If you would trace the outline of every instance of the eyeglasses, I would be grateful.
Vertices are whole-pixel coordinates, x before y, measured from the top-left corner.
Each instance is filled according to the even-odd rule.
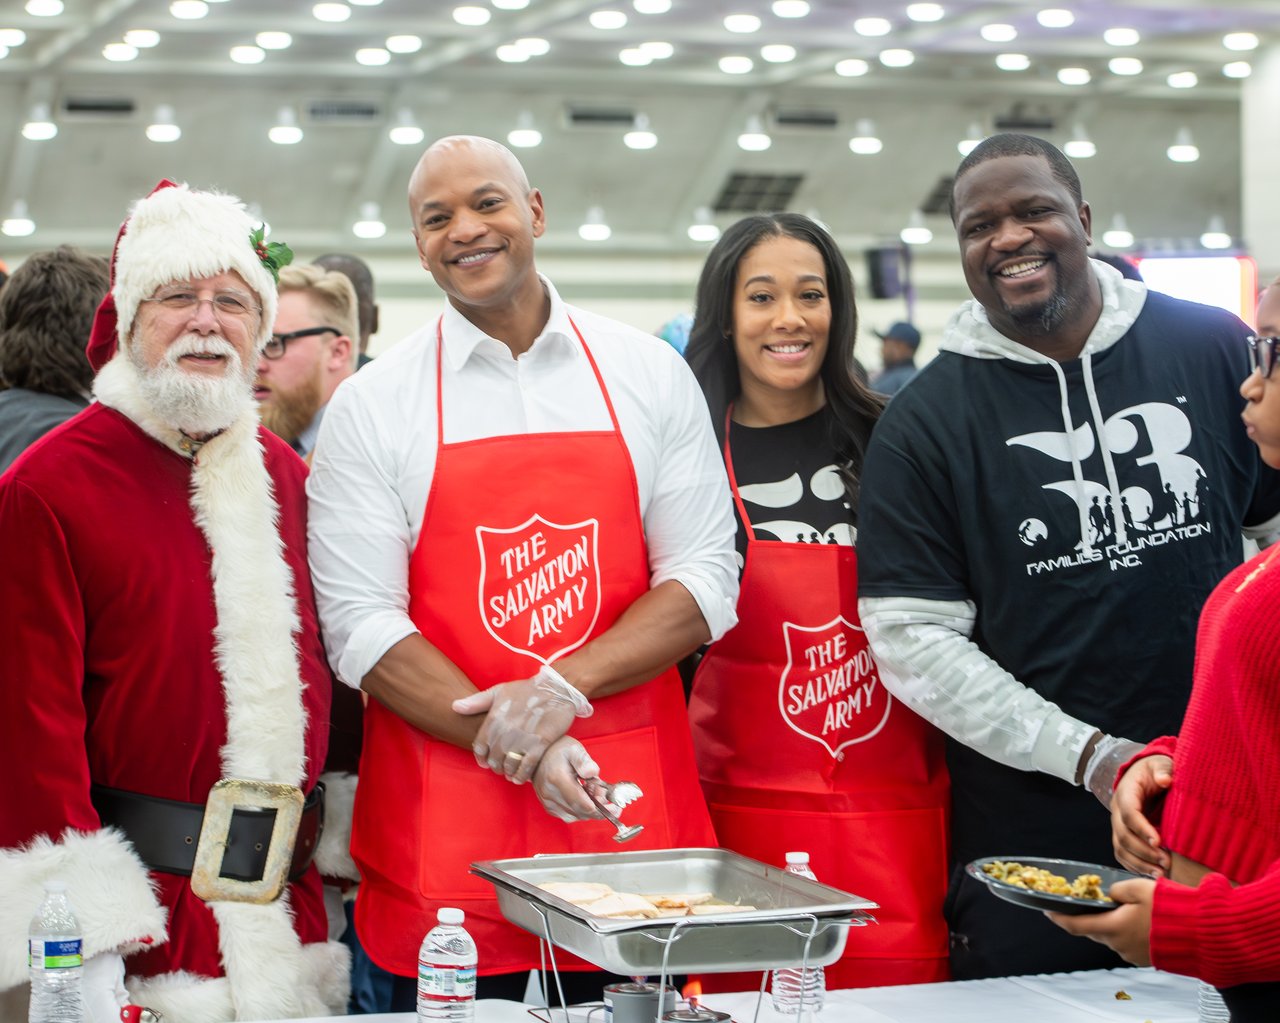
[[[1267,337],[1250,336],[1245,339],[1250,352],[1252,369],[1260,370],[1264,378],[1269,377],[1276,364],[1276,347],[1280,342],[1280,337],[1271,336]]]
[[[336,328],[324,326],[317,327],[307,328],[283,334],[273,333],[264,346],[262,354],[269,360],[279,359],[285,354],[287,343],[300,338],[330,333],[341,336],[342,332]]]
[[[153,303],[168,312],[191,314],[204,302],[209,302],[216,317],[221,321],[240,320],[261,313],[261,308],[252,296],[244,292],[232,290],[217,291],[211,297],[202,298],[190,286],[175,286],[161,291],[149,298],[141,299],[141,303]]]

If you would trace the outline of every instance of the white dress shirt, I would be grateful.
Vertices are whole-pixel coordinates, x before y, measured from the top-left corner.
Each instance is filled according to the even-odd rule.
[[[687,366],[665,342],[611,320],[564,304],[544,277],[551,308],[547,324],[528,351],[514,359],[508,347],[484,334],[449,305],[443,317],[444,436],[447,443],[501,435],[611,429],[610,419],[598,383],[568,318],[581,330],[608,389],[635,471],[653,586],[676,579],[693,595],[714,641],[734,625],[738,583],[734,551],[735,520],[725,472],[703,396]],[[340,679],[354,688],[394,644],[417,630],[408,617],[408,567],[418,537],[435,467],[437,446],[436,329],[435,319],[340,384],[326,409],[308,483],[310,563],[328,657]]]

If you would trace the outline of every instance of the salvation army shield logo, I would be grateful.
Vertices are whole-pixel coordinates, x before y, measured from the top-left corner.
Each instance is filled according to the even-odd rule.
[[[827,624],[811,628],[784,621],[783,629],[788,661],[779,681],[779,706],[784,722],[796,732],[824,746],[836,759],[842,759],[841,750],[874,737],[888,721],[893,701],[881,682],[863,629],[838,616]]]
[[[479,584],[479,611],[486,630],[502,646],[547,664],[582,645],[590,637],[599,614],[601,591],[597,556],[598,522],[595,518],[568,525],[556,524],[536,514],[520,525],[510,528],[476,527],[480,559]]]

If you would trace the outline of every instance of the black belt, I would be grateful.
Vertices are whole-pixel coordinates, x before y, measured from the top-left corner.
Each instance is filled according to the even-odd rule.
[[[150,870],[190,877],[205,813],[205,804],[181,802],[95,785],[91,786],[91,801],[104,826],[116,827],[125,834]],[[222,862],[221,876],[251,883],[262,879],[276,816],[276,810],[235,809]],[[305,799],[288,876],[294,882],[311,866],[323,828],[323,783],[317,783]]]

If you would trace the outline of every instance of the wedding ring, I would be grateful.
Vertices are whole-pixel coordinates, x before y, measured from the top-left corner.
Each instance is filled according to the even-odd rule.
[[[506,758],[518,761],[524,760],[525,754],[521,752],[513,752],[515,751],[506,753]]]

